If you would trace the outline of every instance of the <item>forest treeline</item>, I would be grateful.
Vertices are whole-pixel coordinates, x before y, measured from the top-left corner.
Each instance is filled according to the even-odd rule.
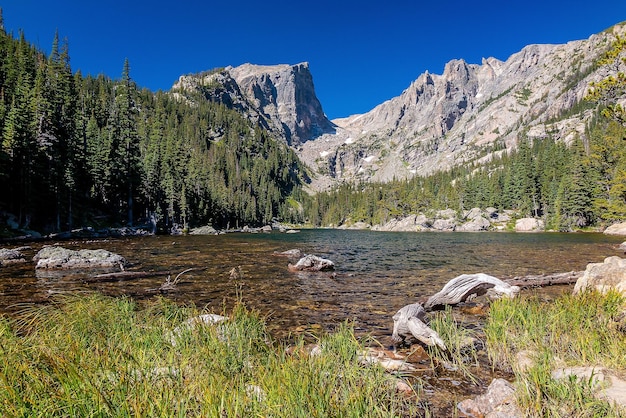
[[[479,166],[472,165],[462,166],[425,177],[416,177],[409,180],[353,185],[344,185],[333,191],[317,194],[307,201],[305,211],[314,225],[322,226],[361,222],[376,225],[411,214],[434,214],[435,210],[451,208],[461,213],[474,207],[484,208],[493,207],[502,210],[515,210],[519,218],[528,216],[544,218],[547,229],[569,231],[584,227],[607,224],[626,218],[626,134],[623,125],[597,117],[585,136],[588,140],[577,139],[568,145],[550,138],[532,141],[523,138],[517,149],[509,153],[504,152],[488,164]]]
[[[598,113],[584,135],[568,145],[551,138],[532,141],[522,138],[516,151],[502,152],[487,165],[467,165],[410,180],[341,186],[331,191],[310,195],[305,193],[307,170],[287,145],[224,104],[211,102],[199,93],[180,92],[176,94],[139,88],[132,79],[129,61],[122,63],[120,79],[82,74],[71,70],[68,42],[55,35],[48,55],[28,42],[22,32],[18,37],[5,32],[0,15],[0,217],[20,228],[49,232],[68,230],[76,227],[137,225],[154,219],[162,231],[210,224],[219,229],[263,225],[275,221],[325,226],[361,221],[374,225],[407,215],[449,208],[464,210],[474,207],[516,210],[519,216],[544,217],[548,228],[564,230],[609,223],[626,218],[626,137],[622,109],[598,99],[606,96],[598,89],[595,99],[614,117],[605,117]],[[616,91],[609,82],[607,89]]]
[[[300,189],[303,170],[297,157],[287,146],[224,105],[190,97],[178,98],[161,91],[155,93],[137,87],[131,77],[128,60],[120,66],[122,78],[113,80],[104,75],[86,76],[71,70],[68,42],[55,35],[50,54],[46,55],[27,41],[21,32],[17,38],[1,29],[0,38],[0,212],[22,228],[47,232],[65,230],[88,225],[135,225],[152,217],[165,231],[173,226],[211,224],[223,228],[270,223],[273,218],[291,219],[293,201],[287,198]]]

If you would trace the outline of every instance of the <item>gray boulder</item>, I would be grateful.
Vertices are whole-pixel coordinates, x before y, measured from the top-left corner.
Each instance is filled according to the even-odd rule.
[[[471,417],[499,418],[521,418],[526,416],[522,412],[517,404],[515,394],[515,388],[506,380],[499,378],[493,380],[489,386],[486,393],[473,399],[468,399],[461,402],[457,405],[458,409],[466,416]]]
[[[536,232],[544,230],[544,223],[542,220],[534,218],[523,218],[517,220],[515,224],[515,232]]]
[[[463,214],[463,218],[468,220],[472,220],[483,217],[484,215],[483,211],[480,208],[476,207],[467,211]]]
[[[453,219],[437,219],[433,222],[432,227],[433,230],[442,231],[455,231],[457,227],[457,222]]]
[[[334,270],[334,263],[330,260],[326,259],[313,255],[306,255],[298,261],[295,265],[289,263],[289,270],[294,271],[308,271],[312,272],[325,271],[330,271]]]
[[[212,226],[208,225],[191,229],[189,233],[191,235],[217,235],[218,231],[213,228]]]
[[[611,235],[626,235],[626,222],[622,223],[620,223],[614,224],[608,227],[604,232],[604,234]]]
[[[573,290],[575,294],[583,291],[587,289],[594,289],[603,292],[614,289],[620,292],[626,296],[626,260],[616,256],[606,258],[603,263],[592,263],[588,264],[583,276],[578,279]]]
[[[103,249],[89,250],[72,250],[57,246],[49,246],[41,249],[33,258],[36,263],[36,269],[77,269],[94,268],[117,269],[123,270],[127,262],[122,256]]]
[[[482,216],[479,216],[475,218],[471,218],[471,220],[463,224],[456,228],[456,231],[467,232],[472,232],[485,231],[490,229],[491,225],[489,220]]]

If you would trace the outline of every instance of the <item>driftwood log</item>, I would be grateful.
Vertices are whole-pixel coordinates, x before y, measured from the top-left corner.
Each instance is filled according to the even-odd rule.
[[[424,305],[424,308],[429,310],[439,306],[448,305],[454,305],[465,301],[469,298],[483,295],[489,292],[494,297],[506,296],[511,298],[516,296],[521,289],[517,286],[513,286],[495,277],[482,273],[475,274],[463,274],[451,280],[444,286],[442,290],[430,297]]]
[[[436,331],[433,330],[424,323],[426,312],[420,303],[413,303],[402,308],[393,316],[394,324],[392,339],[396,344],[402,342],[407,338],[412,337],[429,346],[437,346],[444,350],[447,349],[443,341]]]
[[[570,271],[572,272],[567,272],[551,274],[534,275],[522,276],[503,280],[508,284],[524,288],[533,287],[537,287],[555,285],[560,285],[575,284],[578,279],[583,275],[584,271]]]

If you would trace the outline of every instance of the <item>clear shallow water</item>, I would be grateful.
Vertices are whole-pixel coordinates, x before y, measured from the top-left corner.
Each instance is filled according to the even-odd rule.
[[[196,269],[184,275],[176,289],[163,295],[182,303],[192,303],[213,312],[222,313],[235,303],[238,291],[246,305],[266,315],[269,329],[278,336],[305,329],[330,329],[346,320],[353,321],[357,332],[367,333],[384,340],[391,335],[392,323],[391,316],[404,305],[424,299],[436,292],[451,279],[461,274],[483,272],[500,278],[581,270],[590,262],[599,262],[608,256],[621,254],[616,248],[624,239],[595,234],[435,233],[391,233],[364,231],[303,230],[297,234],[229,234],[217,236],[163,236],[97,241],[75,241],[58,243],[69,248],[103,248],[123,255],[131,264],[129,270],[171,273],[172,278],[187,268]],[[108,295],[127,295],[141,300],[161,294],[157,290],[168,274],[129,280],[94,282],[89,274],[35,272],[34,263],[0,268],[0,311],[13,312],[25,303],[46,302],[53,294],[82,291],[99,291]],[[273,254],[295,248],[332,260],[336,265],[336,274],[296,274],[288,271],[289,259]],[[243,278],[237,282],[229,279],[229,271],[238,265],[243,270]],[[26,255],[31,258],[45,243],[32,243]]]

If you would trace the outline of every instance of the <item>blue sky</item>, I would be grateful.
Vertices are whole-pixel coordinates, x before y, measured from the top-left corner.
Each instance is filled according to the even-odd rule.
[[[61,38],[68,38],[72,69],[95,75],[103,73],[115,79],[120,78],[125,57],[129,59],[132,77],[138,85],[153,90],[168,90],[180,75],[249,62],[256,64],[294,64],[308,60],[318,96],[327,115],[331,118],[366,112],[386,100],[398,95],[424,71],[441,75],[446,61],[461,58],[470,63],[480,63],[483,57],[493,57],[504,60],[527,45],[535,43],[559,43],[586,38],[626,19],[626,0],[605,0],[601,2],[532,0],[514,2],[488,1],[387,0],[382,2],[329,0],[312,1],[186,0],[170,1],[152,0],[76,1],[9,0],[1,2],[6,30],[16,35],[23,29],[26,39],[48,52],[57,29]]]

